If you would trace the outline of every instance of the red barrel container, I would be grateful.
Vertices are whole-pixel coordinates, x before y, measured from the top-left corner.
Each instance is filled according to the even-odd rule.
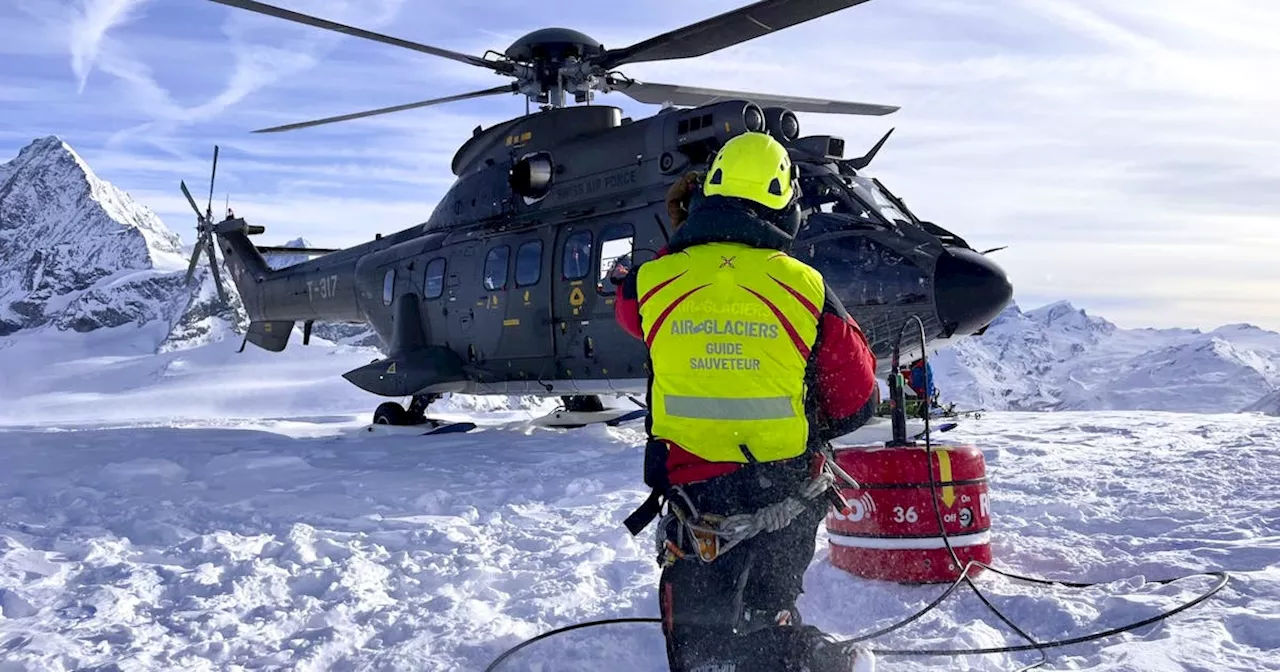
[[[931,496],[929,467],[933,472],[947,537],[962,562],[973,560],[991,563],[989,499],[982,452],[973,446],[934,444],[931,464],[927,464],[925,447],[856,447],[836,449],[836,462],[863,487],[841,489],[850,507],[847,513],[831,510],[826,519],[832,564],[861,577],[908,583],[950,582],[958,578],[961,568],[955,565],[943,542]]]

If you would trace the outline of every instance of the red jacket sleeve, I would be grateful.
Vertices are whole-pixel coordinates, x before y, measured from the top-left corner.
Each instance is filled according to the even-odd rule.
[[[615,304],[615,318],[624,331],[638,339],[643,340],[643,332],[641,326],[638,291],[636,278],[639,267],[637,267],[627,274],[617,288]],[[664,247],[657,252],[655,258],[667,255],[667,249]]]
[[[826,298],[820,317],[818,344],[814,365],[815,370],[819,437],[825,441],[849,433],[866,423],[873,415],[878,404],[878,384],[875,377],[876,359],[864,334],[854,319],[848,315],[838,298],[831,289],[826,287]]]
[[[629,334],[638,339],[643,340],[643,334],[641,328],[639,305],[637,294],[636,272],[635,270],[627,274],[617,288],[615,304],[615,318],[619,325]]]

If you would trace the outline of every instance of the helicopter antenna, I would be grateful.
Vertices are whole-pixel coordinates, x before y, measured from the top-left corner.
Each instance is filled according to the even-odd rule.
[[[279,132],[506,93],[524,95],[527,110],[536,104],[542,109],[564,108],[571,93],[576,103],[590,102],[592,92],[617,92],[641,103],[699,106],[724,100],[747,100],[762,106],[783,106],[797,112],[867,115],[885,115],[900,109],[892,106],[637,81],[614,71],[620,65],[690,58],[705,55],[863,3],[868,0],[830,0],[803,2],[784,0],[761,0],[621,48],[606,49],[600,42],[580,32],[565,28],[541,28],[521,37],[501,53],[486,51],[484,58],[365,30],[252,0],[211,0],[212,2],[476,66],[515,80],[507,84],[487,89],[264,129],[254,132]]]

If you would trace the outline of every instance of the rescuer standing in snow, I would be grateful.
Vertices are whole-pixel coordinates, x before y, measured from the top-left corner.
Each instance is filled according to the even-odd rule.
[[[746,133],[725,143],[706,174],[702,196],[659,256],[620,278],[616,314],[621,326],[648,346],[651,372],[644,479],[654,493],[626,522],[635,535],[667,507],[658,528],[663,568],[658,591],[670,669],[682,672],[755,670],[829,672],[873,669],[869,654],[845,654],[818,629],[800,624],[796,604],[829,502],[833,478],[821,451],[825,443],[866,423],[876,407],[875,359],[862,332],[817,271],[787,254],[800,223],[797,173],[784,147],[765,133]],[[687,200],[692,182],[672,187],[675,200]]]

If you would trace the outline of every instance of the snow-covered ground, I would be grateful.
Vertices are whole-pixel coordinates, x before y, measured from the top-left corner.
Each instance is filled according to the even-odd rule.
[[[147,669],[236,670],[481,670],[505,649],[548,629],[592,618],[655,615],[656,568],[648,532],[633,540],[621,522],[640,499],[642,424],[563,431],[532,427],[515,411],[481,417],[488,423],[470,434],[432,437],[384,436],[362,431],[367,404],[324,405],[329,389],[319,384],[315,395],[291,394],[297,406],[242,420],[189,419],[143,427],[44,426],[0,428],[0,670]],[[985,449],[991,479],[996,563],[1017,571],[1061,579],[1114,582],[1111,586],[1085,590],[1028,587],[987,575],[978,580],[1000,606],[1035,636],[1048,639],[1085,633],[1149,616],[1209,586],[1208,578],[1155,587],[1142,581],[1212,568],[1232,571],[1232,583],[1207,604],[1136,633],[1054,651],[1055,669],[1134,670],[1280,670],[1280,491],[1273,472],[1280,461],[1280,419],[1246,415],[1208,416],[1117,412],[1037,414],[1001,413],[963,422],[947,439],[975,441]],[[808,620],[833,632],[852,635],[889,623],[930,601],[940,586],[909,587],[858,579],[828,564],[824,534],[800,607]],[[536,644],[503,665],[504,670],[663,670],[665,664],[658,626],[639,624],[575,632]],[[982,646],[1021,644],[968,596],[950,601],[935,616],[876,643],[884,648]],[[1006,670],[1035,658],[1026,654],[958,659],[881,659],[881,670]],[[215,383],[209,392],[221,401],[235,396]]]
[[[196,291],[187,286],[178,238],[149,212],[95,176],[64,142],[40,139],[0,171],[0,217],[11,232],[0,262],[0,672],[79,670],[481,670],[508,647],[552,628],[592,618],[657,615],[652,536],[630,537],[621,522],[641,499],[642,424],[563,431],[532,426],[555,402],[515,398],[447,397],[432,412],[483,425],[471,434],[428,437],[388,436],[362,431],[379,400],[339,377],[381,355],[367,348],[295,341],[283,354],[240,347],[230,328],[244,320],[237,307],[216,305],[207,274]],[[1171,671],[1280,670],[1280,418],[1257,415],[1185,415],[1145,412],[993,413],[943,436],[983,447],[991,479],[996,563],[1015,571],[1064,580],[1112,582],[1086,591],[1033,587],[986,575],[978,581],[1002,609],[1040,640],[1080,635],[1141,619],[1188,599],[1211,584],[1203,577],[1161,587],[1143,581],[1204,570],[1231,570],[1232,583],[1206,605],[1124,636],[1053,651],[1055,669]],[[937,356],[944,396],[987,408],[1128,408],[1138,403],[1167,409],[1234,410],[1262,396],[1256,409],[1274,413],[1280,373],[1280,335],[1237,324],[1210,332],[1122,330],[1062,303],[1034,311],[1011,310],[983,336]],[[835,633],[854,636],[895,621],[932,600],[941,587],[909,587],[858,579],[828,564],[824,533],[800,606],[807,620]],[[658,626],[636,624],[582,631],[537,643],[499,670],[658,672],[666,664]],[[884,648],[953,648],[1022,645],[969,594],[876,646]],[[1025,653],[1011,656],[883,660],[881,670],[1009,670],[1036,658]],[[336,328],[334,338],[360,340]]]

